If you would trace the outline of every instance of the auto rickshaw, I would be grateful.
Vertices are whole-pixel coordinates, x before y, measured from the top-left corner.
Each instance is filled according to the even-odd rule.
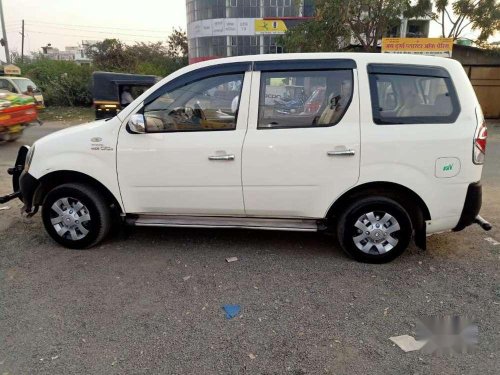
[[[96,119],[102,119],[114,117],[122,108],[120,99],[125,87],[128,88],[133,98],[135,98],[150,87],[157,83],[160,79],[160,77],[149,75],[143,75],[107,72],[94,72],[92,78],[92,85],[94,108],[95,106]]]

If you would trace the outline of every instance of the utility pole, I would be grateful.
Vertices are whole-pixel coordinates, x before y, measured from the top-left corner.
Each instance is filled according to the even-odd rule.
[[[21,62],[24,63],[24,46],[25,34],[24,30],[25,26],[25,22],[23,18],[22,23],[22,30],[21,34],[22,38],[21,53]]]
[[[6,61],[9,65],[10,63],[10,56],[7,39],[5,24],[4,19],[3,7],[2,0],[0,0],[0,22],[2,23],[3,43],[5,51],[6,59]]]

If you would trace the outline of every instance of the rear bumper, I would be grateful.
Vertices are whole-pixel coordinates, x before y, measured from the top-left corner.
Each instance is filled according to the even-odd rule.
[[[464,205],[460,219],[458,223],[452,231],[460,231],[474,223],[476,218],[480,211],[482,203],[482,186],[480,182],[476,182],[469,185]]]

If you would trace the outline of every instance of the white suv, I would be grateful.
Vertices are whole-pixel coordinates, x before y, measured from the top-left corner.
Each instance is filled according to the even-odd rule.
[[[21,147],[15,167],[10,169],[14,182],[14,193],[1,199],[22,198],[27,215],[33,215],[41,205],[44,224],[52,239],[69,248],[87,248],[101,241],[109,231],[113,216],[120,215],[127,224],[139,226],[211,227],[336,232],[343,249],[357,260],[378,263],[392,260],[404,251],[413,237],[418,247],[425,248],[426,235],[451,230],[460,230],[476,221],[486,229],[490,226],[478,216],[481,204],[481,176],[486,144],[486,130],[480,106],[462,66],[450,59],[403,55],[318,53],[235,57],[194,64],[172,74],[147,91],[114,118],[63,130],[38,140],[31,148]]]

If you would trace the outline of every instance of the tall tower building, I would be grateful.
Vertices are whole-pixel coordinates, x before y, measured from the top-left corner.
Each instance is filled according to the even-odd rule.
[[[242,55],[276,53],[282,52],[282,48],[276,43],[276,38],[298,23],[313,16],[313,0],[186,0],[187,18],[187,32],[189,47],[189,62],[192,63],[216,58]]]

